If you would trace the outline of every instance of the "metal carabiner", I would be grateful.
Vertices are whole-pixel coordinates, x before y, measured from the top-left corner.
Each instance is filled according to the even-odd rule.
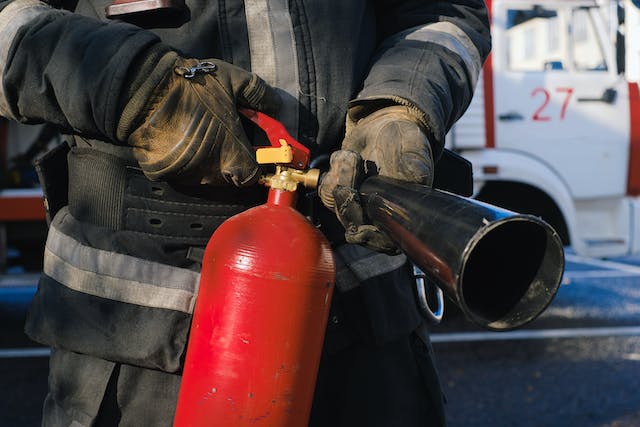
[[[424,272],[414,264],[412,264],[413,274],[416,284],[418,303],[419,308],[423,317],[427,320],[434,324],[439,324],[443,318],[444,312],[444,300],[443,291],[437,286],[432,284],[431,286],[435,289],[435,293],[437,308],[434,312],[429,305],[427,294],[427,287],[429,283],[426,279]]]
[[[214,72],[217,68],[216,64],[206,61],[205,62],[201,62],[192,67],[176,67],[175,72],[181,76],[187,79],[191,79],[198,73],[210,73]]]

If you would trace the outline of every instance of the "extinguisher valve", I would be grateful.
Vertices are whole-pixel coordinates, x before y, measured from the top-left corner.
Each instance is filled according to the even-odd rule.
[[[274,189],[278,189],[286,191],[296,191],[299,184],[301,184],[307,188],[316,188],[318,184],[320,173],[319,169],[308,169],[303,171],[284,166],[276,165],[276,173],[263,176],[260,180],[260,183]]]

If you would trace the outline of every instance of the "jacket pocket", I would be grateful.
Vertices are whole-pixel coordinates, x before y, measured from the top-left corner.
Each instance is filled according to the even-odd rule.
[[[155,262],[95,247],[89,244],[91,232],[86,227],[72,228],[83,231],[74,236],[64,232],[68,222],[77,222],[63,209],[55,219],[50,229],[45,251],[43,272],[27,318],[26,331],[32,339],[50,346],[113,361],[170,372],[180,371],[186,345],[199,277],[199,272]]]

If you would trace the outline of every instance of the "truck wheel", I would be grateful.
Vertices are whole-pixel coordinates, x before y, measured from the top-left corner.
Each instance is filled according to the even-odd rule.
[[[543,191],[535,187],[525,184],[515,182],[501,181],[495,181],[491,182],[487,182],[477,194],[476,199],[523,214],[530,214],[540,217],[551,225],[558,233],[564,245],[570,245],[570,239],[567,226],[562,213],[553,200]]]

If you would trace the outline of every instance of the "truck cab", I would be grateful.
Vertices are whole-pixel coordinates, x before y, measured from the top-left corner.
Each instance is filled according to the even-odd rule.
[[[57,143],[57,141],[41,140],[43,125],[26,126],[0,117],[0,275],[5,272],[19,274],[39,271],[42,266],[42,259],[47,230],[42,192],[32,162],[34,156],[47,148],[48,143]],[[6,282],[0,276],[0,288]],[[12,279],[10,283],[16,282]]]
[[[626,64],[636,67],[638,58],[626,59],[634,53],[625,34],[625,11],[631,9],[630,19],[637,19],[637,7],[630,2],[624,5],[611,1],[579,0],[494,0],[487,3],[491,12],[493,51],[486,63],[471,106],[447,136],[447,146],[473,162],[475,198],[517,211],[541,216],[556,228],[565,243],[581,255],[600,257],[617,256],[640,252],[640,110],[638,85],[626,70]]]

